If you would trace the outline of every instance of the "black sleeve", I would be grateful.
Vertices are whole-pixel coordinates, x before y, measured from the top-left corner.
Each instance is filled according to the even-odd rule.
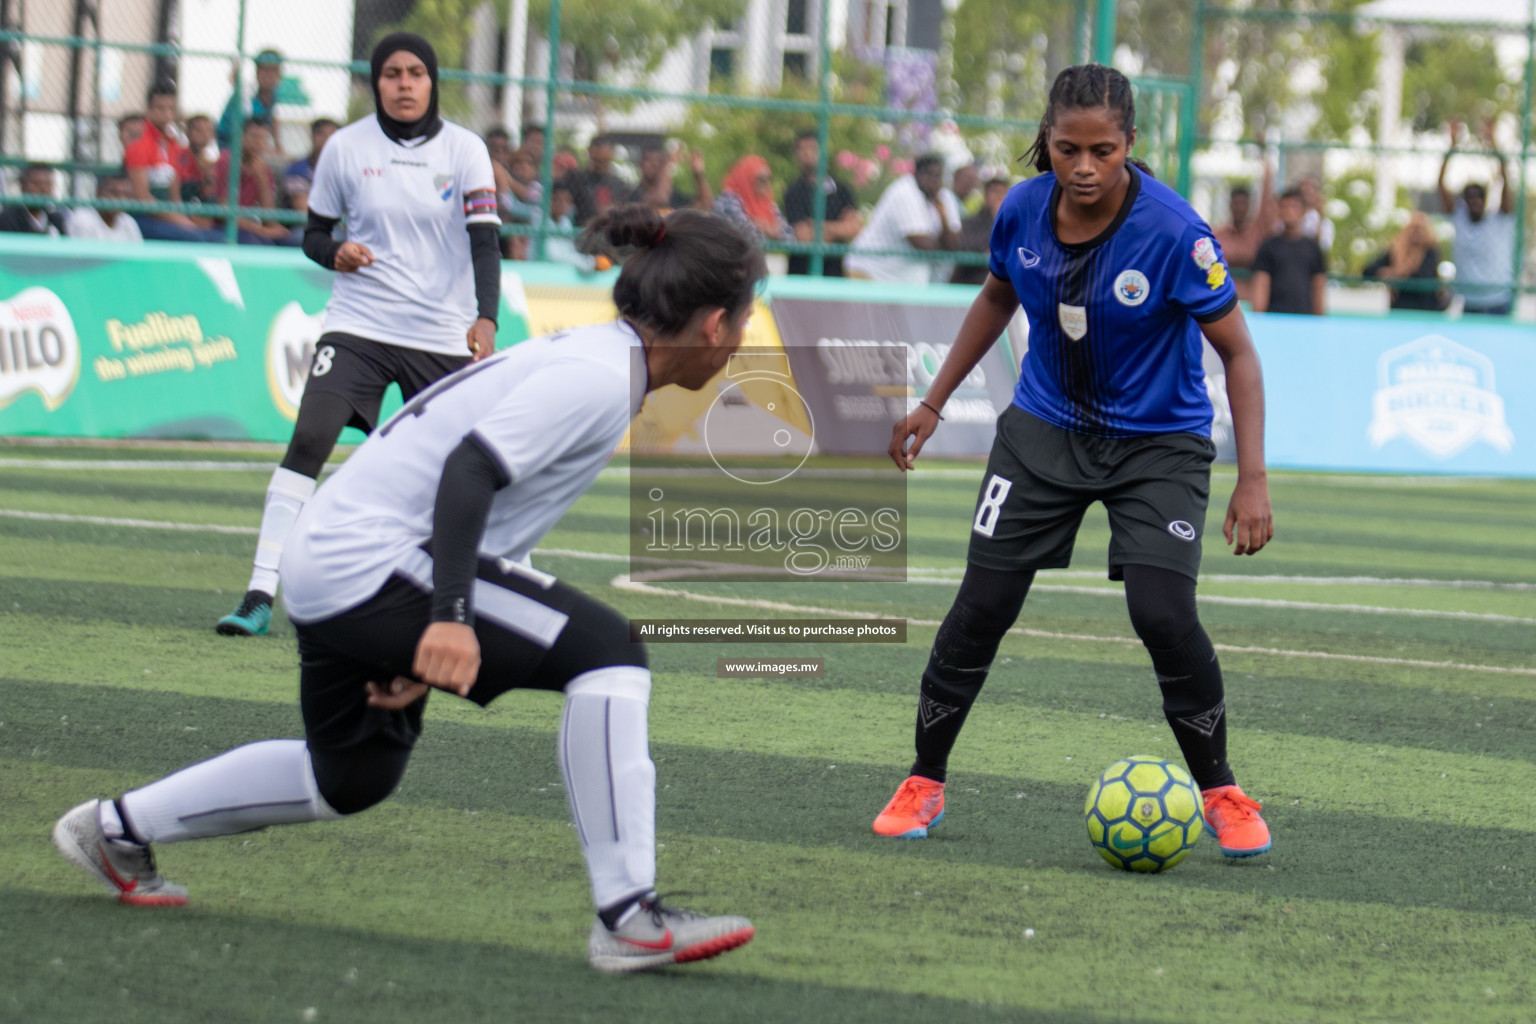
[[[1362,271],[1362,276],[1367,277],[1376,277],[1387,267],[1391,260],[1391,256],[1390,252],[1383,252],[1365,266]]]
[[[510,479],[502,465],[474,435],[466,436],[446,460],[435,500],[432,545],[434,568],[431,618],[433,622],[455,622],[473,625],[472,589],[478,562],[478,552],[495,492],[509,484]]]
[[[332,233],[340,219],[321,216],[312,209],[308,213],[302,244],[302,250],[310,259],[326,269],[334,270],[336,254],[343,244],[333,239]]]
[[[497,323],[499,310],[500,262],[501,258],[499,232],[496,225],[475,223],[468,226],[470,241],[478,316]]]
[[[1252,269],[1255,274],[1262,272],[1269,273],[1273,276],[1273,248],[1267,239],[1257,251]]]

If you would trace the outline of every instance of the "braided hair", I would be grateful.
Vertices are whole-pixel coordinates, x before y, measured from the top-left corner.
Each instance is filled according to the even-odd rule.
[[[1135,102],[1131,84],[1125,75],[1117,70],[1097,63],[1066,67],[1054,81],[1035,141],[1020,159],[1043,173],[1051,170],[1049,138],[1058,110],[1089,109],[1106,109],[1118,116],[1119,126],[1129,141],[1135,130]],[[1152,173],[1143,162],[1134,158],[1129,161],[1146,174]]]

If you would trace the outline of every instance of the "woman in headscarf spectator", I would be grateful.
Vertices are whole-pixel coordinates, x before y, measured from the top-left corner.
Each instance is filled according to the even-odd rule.
[[[1449,305],[1444,289],[1430,286],[1429,282],[1437,282],[1440,257],[1437,242],[1427,215],[1422,212],[1415,212],[1404,227],[1390,242],[1387,250],[1365,267],[1364,276],[1382,279],[1389,284],[1391,309],[1442,311]],[[1390,287],[1393,283],[1406,280],[1415,282],[1407,288]]]
[[[764,158],[753,153],[739,159],[724,178],[721,191],[715,198],[714,212],[737,224],[752,238],[794,241],[794,233],[774,201],[772,171]]]

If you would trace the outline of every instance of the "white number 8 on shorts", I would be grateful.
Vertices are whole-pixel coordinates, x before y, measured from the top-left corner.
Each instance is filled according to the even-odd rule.
[[[991,539],[998,520],[1001,507],[1011,489],[1012,482],[995,474],[990,479],[983,493],[973,524],[973,531]]]

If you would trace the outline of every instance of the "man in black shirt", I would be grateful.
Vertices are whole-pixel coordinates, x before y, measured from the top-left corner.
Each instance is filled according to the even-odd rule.
[[[801,174],[785,191],[782,204],[783,215],[794,231],[796,240],[807,243],[813,241],[815,172],[819,157],[818,133],[807,130],[796,135],[795,158]],[[826,196],[822,242],[846,244],[857,236],[863,224],[855,195],[847,185],[829,173],[821,187]],[[787,273],[804,275],[810,273],[810,256],[802,254],[789,256]],[[841,256],[825,256],[823,262],[823,276],[844,276]]]
[[[29,233],[59,236],[65,234],[65,225],[62,215],[51,207],[31,207],[19,205],[8,205],[0,213],[0,232]],[[52,197],[54,193],[54,171],[49,165],[34,163],[26,166],[21,175],[20,190],[23,195]]]
[[[692,194],[678,187],[674,180],[675,157],[660,143],[651,143],[643,149],[638,162],[640,182],[628,196],[628,202],[650,205],[665,213],[690,207],[706,210],[712,209],[714,198],[707,177],[703,155],[694,150],[684,154],[684,160],[689,168],[696,192]]]
[[[975,214],[962,220],[961,237],[961,249],[965,251],[984,253],[990,252],[991,235],[996,216],[1011,187],[1010,181],[1004,177],[994,177],[986,182],[983,193],[984,199],[982,208]],[[957,284],[980,285],[985,283],[989,273],[988,265],[957,265],[950,278],[950,283]]]
[[[1255,312],[1271,312],[1323,316],[1327,268],[1326,259],[1316,240],[1303,234],[1302,223],[1306,207],[1301,191],[1292,187],[1282,194],[1279,204],[1282,233],[1268,238],[1261,244],[1254,262],[1254,287],[1252,304]]]
[[[613,171],[614,146],[611,138],[605,135],[596,135],[588,145],[589,164],[568,173],[562,181],[570,190],[575,203],[574,226],[579,227],[623,201],[630,191],[630,186]]]

